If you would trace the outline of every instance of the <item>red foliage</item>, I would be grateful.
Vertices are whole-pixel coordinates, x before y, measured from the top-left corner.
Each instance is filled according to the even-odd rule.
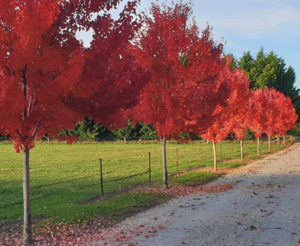
[[[146,79],[140,79],[144,76],[139,67],[134,65],[132,56],[127,49],[134,34],[139,27],[134,18],[137,1],[129,2],[120,16],[120,20],[114,21],[107,12],[95,20],[90,17],[92,13],[111,9],[118,4],[120,0],[104,1],[89,0],[85,1],[52,1],[48,0],[38,1],[12,1],[0,0],[0,16],[1,20],[0,31],[0,66],[0,109],[1,119],[0,128],[1,134],[10,135],[10,139],[14,141],[16,151],[20,151],[24,147],[33,148],[35,139],[47,134],[51,137],[56,137],[60,131],[73,128],[75,121],[79,121],[89,113],[94,111],[97,113],[89,115],[110,124],[121,121],[118,117],[123,109],[133,106],[136,101],[136,96]],[[94,40],[90,49],[85,49],[75,36],[78,30],[93,28],[95,32]],[[71,137],[67,141],[71,143],[77,139]]]
[[[97,218],[96,220],[83,223],[84,224],[71,224],[63,223],[55,224],[49,222],[37,229],[33,237],[35,242],[33,245],[53,246],[68,245],[99,245],[120,246],[125,244],[134,245],[145,242],[150,237],[155,236],[156,232],[165,228],[163,225],[153,226],[147,224],[143,225],[134,226],[123,223],[113,227],[105,228]],[[0,236],[0,246],[23,245],[22,240],[22,235],[19,233],[2,233]]]
[[[138,1],[128,2],[120,16],[119,20],[115,21],[109,16],[99,16],[91,25],[95,33],[90,49],[86,51],[87,55],[85,62],[84,74],[81,78],[81,90],[87,94],[84,97],[74,101],[69,105],[84,114],[94,118],[98,122],[108,128],[114,128],[126,125],[127,121],[125,110],[134,107],[138,101],[138,96],[140,92],[149,79],[149,75],[143,71],[139,64],[135,60],[135,58],[131,51],[132,47],[131,42],[134,38],[141,25],[134,16],[136,16],[136,6]]]
[[[295,124],[298,118],[296,111],[290,99],[285,96],[282,92],[277,91],[273,89],[268,90],[267,88],[264,90],[265,100],[267,103],[267,107],[264,113],[267,116],[266,129],[265,133],[269,136],[282,135],[286,135],[287,131],[295,127]]]
[[[244,136],[244,132],[246,129],[246,122],[248,117],[246,105],[248,101],[249,95],[249,86],[250,84],[244,71],[237,69],[230,70],[229,67],[230,62],[228,62],[228,67],[224,67],[220,74],[219,79],[225,86],[226,88],[223,93],[227,99],[223,103],[218,106],[213,114],[215,118],[212,125],[207,129],[206,133],[200,135],[204,138],[216,143],[221,141],[227,137],[229,133],[233,130],[235,132],[237,139],[242,139]]]
[[[265,113],[264,115],[264,110],[265,110],[267,106],[265,100],[263,92],[261,89],[257,89],[253,91],[252,91],[250,96],[249,103],[249,108],[250,114],[252,119],[248,124],[249,129],[253,131],[255,133],[255,137],[259,137],[259,139],[264,132],[265,132],[266,128],[265,122],[266,124],[267,120],[267,117]]]
[[[234,184],[226,184],[222,185],[212,185],[196,186],[192,186],[176,185],[172,186],[167,190],[166,190],[162,188],[149,188],[149,190],[145,190],[148,192],[153,193],[162,193],[167,195],[176,196],[184,196],[193,194],[204,193],[220,193],[225,192],[233,188]]]
[[[252,116],[249,122],[249,128],[255,132],[256,137],[261,137],[261,133],[265,133],[269,136],[281,135],[285,135],[287,131],[294,127],[298,117],[291,101],[290,98],[285,97],[283,93],[279,92],[272,88],[272,89],[265,88],[263,92],[260,88],[256,90],[251,93],[250,107],[249,107]]]
[[[208,26],[203,33],[201,38],[199,38],[199,31],[195,23],[190,18],[192,13],[190,4],[176,4],[173,8],[165,6],[161,7],[153,4],[150,10],[150,15],[143,13],[143,20],[145,24],[145,28],[136,41],[138,48],[134,49],[133,52],[146,71],[150,73],[151,77],[149,84],[145,86],[140,97],[139,104],[134,110],[134,120],[152,124],[158,135],[162,138],[167,138],[178,137],[178,133],[191,132],[196,129],[199,133],[208,126],[212,118],[212,113],[217,105],[224,99],[223,93],[224,89],[223,85],[219,83],[218,76],[220,71],[225,65],[222,56],[223,45],[214,43],[211,37],[211,30]]]

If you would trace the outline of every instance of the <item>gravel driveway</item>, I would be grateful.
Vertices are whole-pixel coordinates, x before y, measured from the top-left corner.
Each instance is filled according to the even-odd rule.
[[[167,246],[187,245],[194,246],[227,246],[268,245],[273,246],[300,245],[300,145],[296,144],[288,150],[269,156],[264,159],[247,166],[259,169],[254,172],[240,172],[228,175],[211,183],[212,185],[234,183],[234,188],[224,193],[212,194],[196,194],[174,199],[165,204],[127,219],[122,224],[134,227],[138,225],[164,226],[166,228],[157,230],[156,236],[146,239],[142,235],[137,237],[138,245]]]

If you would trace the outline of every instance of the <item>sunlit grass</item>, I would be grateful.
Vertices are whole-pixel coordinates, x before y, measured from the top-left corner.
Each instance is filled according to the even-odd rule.
[[[151,182],[158,185],[162,183],[162,156],[160,143],[119,143],[77,144],[71,145],[52,143],[38,143],[30,153],[31,180],[30,184],[32,209],[33,215],[42,215],[54,217],[58,220],[81,219],[86,219],[97,214],[102,214],[133,205],[135,200],[140,203],[149,198],[149,194],[134,200],[130,194],[104,202],[88,204],[79,202],[85,201],[99,193],[100,189],[99,159],[103,159],[104,192],[107,194],[123,188],[139,185],[149,185],[149,174],[147,173],[149,165],[149,151],[151,155]],[[22,187],[22,154],[16,154],[12,144],[0,144],[0,220],[12,219],[22,217],[23,212]],[[178,149],[178,172],[193,170],[203,167],[213,167],[213,157],[212,144],[194,142],[187,144],[178,144],[170,141],[167,145],[167,157],[171,184],[178,183],[194,183],[201,184],[216,178],[215,174],[205,172],[189,173],[177,178],[173,178],[177,172],[176,152]],[[236,167],[241,165],[239,142],[218,144],[217,149],[220,168]],[[245,159],[256,159],[256,142],[245,143]],[[261,147],[261,154],[267,154],[267,144],[263,143]],[[275,144],[272,149],[277,149]],[[280,144],[279,149],[284,148]],[[227,161],[233,159],[235,161]]]

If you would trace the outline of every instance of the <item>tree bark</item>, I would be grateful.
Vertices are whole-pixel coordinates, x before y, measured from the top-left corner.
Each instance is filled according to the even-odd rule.
[[[271,153],[271,138],[272,137],[268,136],[268,143],[269,153]]]
[[[167,166],[166,149],[166,140],[164,137],[162,140],[162,152],[163,168],[163,187],[164,189],[168,189],[168,177]]]
[[[258,136],[257,141],[257,156],[260,156],[260,140]]]
[[[216,144],[217,143],[213,142],[213,146],[214,158],[214,170],[216,173],[217,169],[217,155]]]
[[[283,136],[284,146],[286,146],[286,140],[285,136]]]
[[[29,149],[26,147],[24,151],[23,164],[23,192],[24,212],[24,216],[23,235],[23,243],[27,243],[31,244],[32,242],[32,230],[31,213],[30,198],[29,179],[29,172],[30,174],[29,165]]]
[[[240,140],[241,154],[241,160],[243,163],[244,159],[244,145],[243,140]]]

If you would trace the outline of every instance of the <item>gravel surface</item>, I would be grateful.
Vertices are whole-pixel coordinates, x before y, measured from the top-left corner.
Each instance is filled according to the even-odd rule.
[[[270,156],[249,165],[255,172],[245,171],[227,175],[211,183],[213,185],[235,183],[234,188],[223,193],[213,194],[196,194],[174,199],[163,205],[129,218],[120,225],[132,226],[145,225],[161,228],[156,231],[156,235],[147,239],[142,235],[137,235],[138,245],[165,246],[189,245],[194,246],[227,246],[268,245],[273,246],[300,245],[300,145],[297,144],[287,150]]]

